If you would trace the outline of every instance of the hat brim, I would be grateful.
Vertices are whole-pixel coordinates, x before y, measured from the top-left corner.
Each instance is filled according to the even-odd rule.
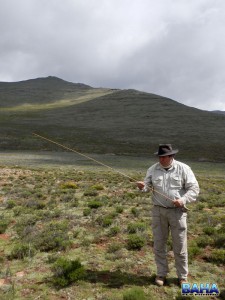
[[[154,154],[160,157],[166,156],[173,155],[179,152],[178,148],[177,150],[176,148],[175,150],[173,150],[164,154],[159,155],[158,152],[155,152]]]

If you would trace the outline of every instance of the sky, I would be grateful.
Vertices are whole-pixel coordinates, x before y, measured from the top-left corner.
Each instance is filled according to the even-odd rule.
[[[77,82],[87,84],[93,87],[99,87],[125,89],[135,89],[164,96],[170,98],[186,105],[206,110],[225,110],[225,0],[220,0],[0,0],[0,81],[11,82],[41,77],[55,76],[71,82]]]

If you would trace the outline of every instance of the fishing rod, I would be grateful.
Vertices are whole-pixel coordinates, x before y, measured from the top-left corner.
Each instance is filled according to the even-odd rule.
[[[33,132],[32,134],[37,137],[39,138],[47,141],[63,148],[70,151],[82,156],[92,161],[109,169],[114,172],[118,173],[123,176],[129,179],[133,182],[137,183],[139,181],[134,178],[114,168],[107,165],[102,162],[95,159],[87,155],[76,150],[66,146],[60,143]],[[149,186],[148,187],[150,190],[151,191],[156,193],[162,196],[167,200],[170,200],[172,203],[173,201],[174,200],[156,190]],[[159,200],[157,200],[162,206],[166,208]],[[187,210],[189,209],[185,206],[183,207]]]
[[[57,145],[65,149],[80,155],[99,164],[105,167],[110,169],[115,172],[119,173],[119,174],[128,178],[132,181],[134,181],[136,182],[137,180],[120,171],[105,164],[91,157],[76,150],[68,147],[60,143],[54,141],[50,139],[35,133],[31,133],[34,135],[49,142]]]

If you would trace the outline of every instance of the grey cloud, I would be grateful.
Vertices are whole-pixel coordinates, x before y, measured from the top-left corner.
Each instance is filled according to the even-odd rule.
[[[225,2],[221,0],[157,0],[107,0],[68,0],[64,1],[58,0],[0,0],[1,7],[0,16],[0,31],[1,35],[0,44],[0,81],[15,81],[43,76],[54,75],[75,82],[81,82],[94,86],[102,86],[116,88],[134,88],[159,94],[189,105],[205,109],[220,109],[225,110],[225,104],[223,100],[225,73],[224,63],[225,49],[223,31],[225,20],[224,16]]]

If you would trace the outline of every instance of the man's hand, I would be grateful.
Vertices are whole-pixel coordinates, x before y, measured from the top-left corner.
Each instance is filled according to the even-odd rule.
[[[177,199],[173,200],[173,202],[174,206],[179,207],[184,207],[184,204],[182,199]]]
[[[144,188],[145,184],[144,182],[140,181],[138,182],[137,183],[137,187],[141,190]]]

